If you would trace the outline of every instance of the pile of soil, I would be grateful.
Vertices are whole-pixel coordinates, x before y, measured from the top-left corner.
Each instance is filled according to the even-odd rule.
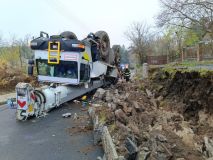
[[[199,72],[194,71],[190,72],[185,72],[177,71],[172,75],[167,72],[159,72],[154,79],[153,78],[152,84],[154,84],[152,88],[158,95],[162,95],[165,98],[175,101],[181,102],[185,105],[181,105],[180,107],[176,106],[178,108],[170,108],[176,110],[183,115],[185,120],[195,122],[195,123],[199,121],[199,111],[204,111],[205,113],[212,114],[213,112],[213,73],[210,72],[204,75],[203,75]],[[161,89],[156,89],[156,88],[160,88]],[[158,87],[161,86],[163,87]]]
[[[36,77],[29,77],[24,73],[22,69],[16,67],[6,63],[0,63],[0,95],[3,94],[9,93],[10,92],[14,92],[15,90],[15,85],[16,87],[17,83],[22,82],[30,83],[34,86],[38,86],[38,84],[36,80]]]
[[[96,111],[100,118],[100,122],[108,126],[110,132],[116,146],[117,151],[120,155],[124,155],[126,159],[145,159],[149,160],[154,159],[170,160],[168,159],[202,160],[213,156],[213,150],[210,148],[213,147],[212,139],[213,131],[213,119],[211,115],[212,102],[212,83],[211,76],[202,77],[200,74],[194,72],[188,73],[177,72],[176,74],[171,76],[167,73],[161,73],[157,74],[150,80],[136,80],[130,83],[120,83],[108,89],[98,89],[94,97],[93,107],[96,107]],[[129,140],[133,146],[129,147]]]

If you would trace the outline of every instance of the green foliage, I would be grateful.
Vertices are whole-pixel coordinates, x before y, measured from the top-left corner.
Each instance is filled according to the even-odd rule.
[[[210,65],[211,64],[212,65],[213,64],[213,60],[208,60],[210,61],[198,61],[200,62],[196,61],[184,61],[177,64],[175,65],[178,66],[193,67],[194,67],[198,65]]]
[[[191,24],[191,29],[189,29],[177,26],[171,26],[167,27],[166,31],[164,32],[163,39],[167,45],[164,46],[167,47],[167,52],[169,56],[169,60],[170,58],[172,62],[174,57],[178,58],[180,56],[183,47],[196,45],[200,40],[202,40],[203,33],[203,29],[198,26],[194,24]]]
[[[210,74],[212,74],[213,71],[210,71],[206,69],[200,69],[199,72],[201,77],[205,78],[206,77]]]
[[[114,132],[117,128],[116,129],[116,124],[114,123],[110,125],[109,126],[109,130],[110,132]]]
[[[185,62],[177,63],[172,63],[167,65],[163,68],[163,72],[167,72],[171,78],[173,78],[176,72],[179,71],[183,73],[187,72],[191,72],[195,71],[199,73],[201,77],[208,77],[208,75],[213,73],[213,71],[211,70],[206,69],[208,68],[196,67],[197,66],[203,66],[213,64],[213,61],[203,61],[199,62],[195,61],[183,61]]]
[[[170,66],[167,66],[161,70],[163,70],[163,72],[168,73],[171,78],[173,78],[175,74],[177,71],[178,70],[174,67]],[[165,78],[165,74],[162,74],[161,79],[164,79]]]
[[[141,66],[141,64],[136,64],[136,68],[139,69],[141,69],[142,64]]]
[[[1,48],[0,49],[0,59],[5,61],[6,62],[11,64],[12,65],[20,66],[20,62],[19,58],[20,56],[19,51],[19,47],[3,47]]]
[[[20,45],[20,51],[21,57],[25,58],[26,59],[32,59],[33,55],[33,51],[26,45],[22,45],[21,47]]]
[[[105,123],[107,119],[105,111],[104,110],[100,112],[99,115],[99,119],[100,123],[105,124]]]
[[[22,46],[10,46],[0,47],[0,59],[3,60],[8,63],[12,65],[17,67],[21,67],[21,62],[22,64],[24,59],[28,59],[32,58],[33,54],[32,50],[28,47],[24,45]],[[22,66],[24,66],[23,63]]]
[[[191,46],[197,44],[199,41],[200,40],[199,33],[194,30],[187,30],[184,36],[184,46]]]

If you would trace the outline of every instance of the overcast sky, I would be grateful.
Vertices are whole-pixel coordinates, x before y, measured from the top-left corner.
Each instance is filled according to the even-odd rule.
[[[158,0],[0,0],[0,34],[5,40],[15,35],[17,38],[21,38],[28,34],[34,36],[38,36],[40,31],[44,31],[50,34],[57,34],[63,31],[67,30],[72,31],[76,34],[79,39],[83,39],[90,32],[95,32],[99,30],[105,30],[109,35],[111,40],[111,44],[123,44],[127,45],[129,44],[125,38],[124,33],[128,28],[129,25],[134,22],[141,22],[145,21],[149,24],[154,25],[154,16],[158,13],[159,9],[159,5]]]

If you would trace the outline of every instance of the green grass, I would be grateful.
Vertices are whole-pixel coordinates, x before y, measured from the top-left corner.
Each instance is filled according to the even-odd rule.
[[[105,124],[105,123],[107,119],[106,115],[104,111],[101,111],[99,115],[99,122],[103,124]]]
[[[178,63],[172,63],[165,65],[168,66],[174,66],[178,67],[176,66],[183,67],[194,67],[198,65],[213,65],[213,60],[209,60],[207,61],[198,61],[200,62],[196,61],[185,61]]]
[[[199,61],[201,62],[193,61],[186,61],[178,63],[172,63],[168,64],[162,69],[164,73],[165,72],[169,73],[170,77],[173,78],[176,72],[179,71],[183,73],[186,72],[191,72],[195,71],[199,72],[201,77],[205,77],[209,75],[209,74],[213,74],[213,71],[211,70],[209,70],[205,68],[197,69],[199,68],[192,68],[195,67],[198,65],[213,65],[213,61],[212,60],[210,61]]]
[[[116,124],[114,123],[110,125],[109,126],[109,130],[110,132],[114,132],[116,129]]]

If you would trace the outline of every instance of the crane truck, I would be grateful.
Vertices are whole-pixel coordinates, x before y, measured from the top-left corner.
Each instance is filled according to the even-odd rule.
[[[60,106],[64,103],[70,101],[91,91],[108,84],[116,83],[118,76],[118,67],[120,60],[119,45],[114,45],[111,49],[110,44],[110,40],[108,34],[104,31],[99,31],[95,33],[90,33],[84,40],[78,40],[76,35],[72,32],[66,31],[58,35],[49,36],[46,32],[40,32],[40,36],[32,40],[30,44],[31,49],[34,51],[34,59],[28,61],[28,74],[32,75],[36,67],[38,81],[44,84],[42,87],[35,89],[31,84],[19,82],[16,86],[16,116],[17,120],[26,120],[27,118],[32,116],[39,117],[45,114],[52,109]]]

